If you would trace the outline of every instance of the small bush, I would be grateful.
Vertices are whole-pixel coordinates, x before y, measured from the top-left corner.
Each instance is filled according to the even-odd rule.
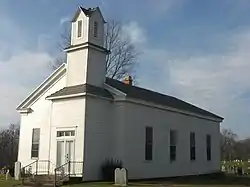
[[[112,158],[110,159],[106,159],[101,166],[101,171],[103,180],[111,182],[115,181],[114,180],[114,172],[116,168],[120,168],[120,170],[123,166],[123,165],[122,161],[117,159],[112,159]]]

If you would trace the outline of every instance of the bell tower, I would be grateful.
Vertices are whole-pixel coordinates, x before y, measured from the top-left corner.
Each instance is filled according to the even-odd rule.
[[[66,82],[67,86],[71,86],[83,84],[90,84],[96,86],[103,87],[105,79],[106,71],[106,55],[110,52],[104,48],[104,29],[105,21],[99,8],[100,7],[86,9],[82,7],[78,7],[78,9],[75,14],[72,21],[71,30],[71,45],[67,48],[65,50],[67,54],[67,80]]]

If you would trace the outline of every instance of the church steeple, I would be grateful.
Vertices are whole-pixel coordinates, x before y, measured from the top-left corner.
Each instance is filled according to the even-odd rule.
[[[75,45],[86,42],[90,42],[99,46],[103,47],[104,41],[104,24],[106,23],[103,17],[99,8],[100,7],[86,9],[82,7],[79,7],[72,21],[71,41],[71,45]]]
[[[79,7],[74,16],[72,21],[71,32],[71,45],[65,50],[67,53],[67,86],[72,86],[82,84],[91,84],[97,86],[102,86],[105,80],[106,70],[106,56],[108,52],[104,47],[103,49],[104,41],[104,29],[105,21],[99,8],[100,7],[87,9]]]

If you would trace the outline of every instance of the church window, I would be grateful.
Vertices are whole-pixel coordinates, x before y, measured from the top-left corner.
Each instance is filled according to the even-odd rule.
[[[170,161],[172,162],[176,160],[176,155],[177,139],[177,131],[173,130],[170,130]]]
[[[196,160],[196,144],[195,141],[196,143],[195,138],[195,134],[196,133],[192,132],[190,134],[190,160],[192,161]]]
[[[207,153],[207,161],[210,161],[211,159],[211,135],[206,135],[206,147],[207,151],[206,149]]]
[[[75,136],[75,131],[71,130],[66,130],[68,131],[57,131],[57,137],[61,137],[70,136]]]
[[[145,136],[145,160],[150,161],[153,159],[153,128],[151,127],[146,127]]]
[[[40,128],[34,128],[32,132],[32,141],[31,154],[31,158],[38,158],[39,154],[39,150],[40,136]]]

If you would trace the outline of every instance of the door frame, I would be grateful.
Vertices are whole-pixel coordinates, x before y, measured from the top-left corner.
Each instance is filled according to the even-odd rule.
[[[73,154],[72,156],[73,160],[68,160],[71,161],[75,161],[75,150],[76,152],[75,147],[75,138],[71,137],[58,137],[56,140],[56,146],[57,146],[58,146],[58,142],[64,142],[63,145],[64,143],[63,148],[64,146],[63,152],[64,158],[66,155],[65,156],[66,148],[66,142],[68,141],[72,141],[73,143],[73,150],[74,150],[72,154]],[[57,153],[58,155],[57,149],[58,151],[57,147],[56,148],[56,165],[57,163],[57,158],[58,160]],[[61,165],[62,165],[66,163],[66,157],[63,164],[62,162]],[[57,167],[59,167],[58,165]]]

